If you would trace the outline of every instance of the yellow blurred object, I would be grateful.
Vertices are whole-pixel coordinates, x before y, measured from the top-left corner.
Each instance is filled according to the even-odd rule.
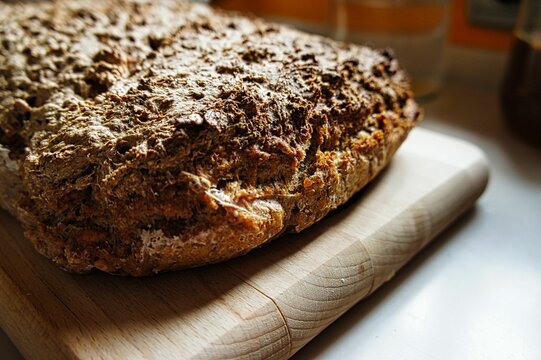
[[[319,24],[326,24],[330,21],[329,12],[330,0],[264,0],[260,1],[256,0],[217,0],[213,3],[220,8],[232,10],[239,10],[251,12],[257,15],[284,18],[307,21]]]
[[[286,23],[305,31],[329,36],[332,35],[332,13],[330,9],[331,0],[296,0],[292,1],[288,0],[214,0],[213,5],[217,7],[228,10],[237,10],[251,13],[275,21]]]
[[[422,10],[411,6],[396,5],[400,9],[396,15],[389,15],[387,11],[365,5],[359,4],[349,4],[346,16],[350,17],[349,24],[355,30],[377,29],[390,32],[425,31],[441,21],[443,14],[441,8],[424,6]],[[220,7],[226,9],[252,12],[257,15],[288,20],[306,22],[328,28],[332,26],[335,16],[332,11],[334,0],[218,0],[214,2]],[[451,0],[451,12],[449,38],[455,44],[499,50],[508,50],[512,40],[512,31],[487,28],[470,24],[467,18],[467,0]]]
[[[344,19],[348,26],[348,30],[357,31],[379,31],[392,33],[395,32],[424,32],[432,30],[441,24],[445,16],[445,7],[440,4],[424,4],[426,5],[399,3],[392,6],[392,11],[390,11],[388,6],[378,6],[370,5],[370,2],[356,1],[335,1],[338,3],[344,3],[339,8],[341,13],[336,15]]]

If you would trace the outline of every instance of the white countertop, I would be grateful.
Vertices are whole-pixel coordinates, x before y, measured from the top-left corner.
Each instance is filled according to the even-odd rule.
[[[486,152],[491,165],[491,180],[485,193],[473,209],[437,238],[388,283],[350,310],[298,353],[293,359],[440,359],[508,359],[512,360],[541,359],[541,151],[524,144],[505,131],[498,103],[497,88],[504,62],[504,55],[494,53],[455,48],[449,51],[449,73],[448,80],[437,98],[424,104],[426,115],[423,127],[458,137],[476,144]],[[0,358],[9,360],[22,358],[5,335],[0,330]]]

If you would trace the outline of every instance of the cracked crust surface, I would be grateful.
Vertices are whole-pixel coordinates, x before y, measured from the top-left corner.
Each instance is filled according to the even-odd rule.
[[[407,79],[391,52],[344,44],[260,20],[175,1],[98,0],[93,2],[58,0],[50,4],[5,5],[0,7],[0,180],[7,175],[17,191],[0,190],[0,202],[22,219],[26,234],[38,250],[68,271],[87,272],[95,268],[106,272],[138,276],[221,261],[245,253],[283,233],[301,231],[344,202],[371,180],[387,163],[420,116]],[[19,196],[16,207],[13,193]]]

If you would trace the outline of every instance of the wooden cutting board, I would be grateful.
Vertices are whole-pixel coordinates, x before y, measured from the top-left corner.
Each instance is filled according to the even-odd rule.
[[[0,212],[0,324],[25,357],[32,359],[74,358],[79,359],[115,358],[121,359],[254,358],[287,359],[353,305],[379,287],[444,228],[475,202],[486,186],[488,173],[485,157],[476,147],[461,141],[417,128],[399,151],[388,169],[365,190],[343,208],[304,232],[282,238],[241,258],[221,264],[142,279],[116,277],[102,274],[74,275],[62,272],[35,251],[24,238],[17,222],[5,212]]]

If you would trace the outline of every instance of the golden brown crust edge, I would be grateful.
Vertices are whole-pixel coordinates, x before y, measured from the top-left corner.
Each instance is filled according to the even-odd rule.
[[[151,268],[140,267],[140,275],[145,275],[156,271],[173,270],[204,265],[219,262],[243,255],[282,234],[286,229],[286,224],[296,222],[295,226],[289,228],[291,232],[299,232],[312,225],[333,210],[349,200],[351,196],[364,187],[386,167],[399,147],[406,138],[411,128],[400,126],[389,130],[384,141],[373,148],[375,156],[370,158],[359,152],[352,153],[347,159],[335,160],[326,173],[321,178],[321,187],[315,188],[312,193],[303,194],[307,198],[304,202],[305,207],[319,210],[312,217],[294,220],[291,214],[286,213],[280,203],[274,200],[259,205],[268,208],[263,218],[260,212],[253,215],[253,226],[244,228],[240,230],[229,223],[225,223],[220,227],[205,231],[190,239],[169,238],[159,230],[152,232],[144,231],[141,235],[144,244],[141,250],[142,258],[150,257],[155,258]],[[95,265],[102,270],[108,272],[113,270],[106,262]],[[336,173],[342,166],[351,170],[338,179]],[[334,183],[338,191],[330,196],[326,187]],[[185,244],[178,249],[178,243]]]

